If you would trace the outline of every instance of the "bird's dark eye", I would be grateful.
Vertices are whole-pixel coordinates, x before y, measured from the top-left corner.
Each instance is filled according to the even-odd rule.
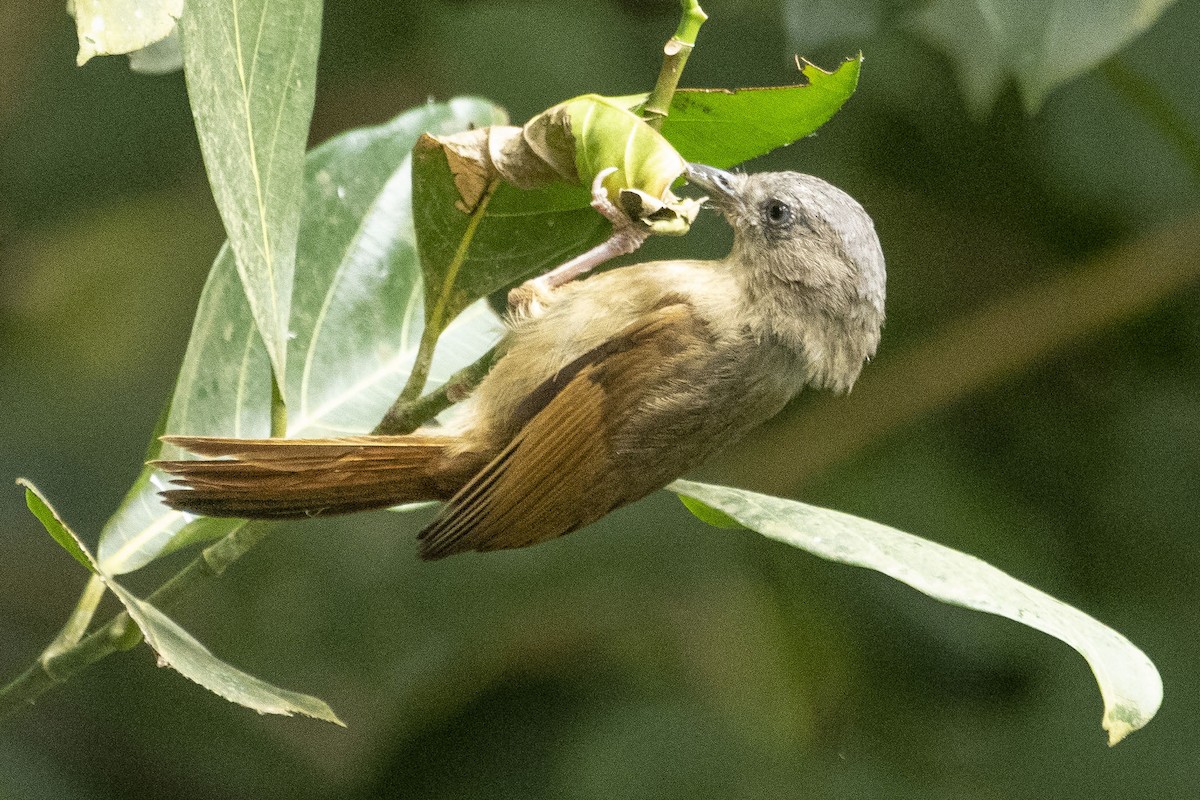
[[[784,202],[776,199],[770,199],[765,205],[764,211],[767,222],[776,227],[785,227],[791,224],[793,220],[793,213],[791,207]]]

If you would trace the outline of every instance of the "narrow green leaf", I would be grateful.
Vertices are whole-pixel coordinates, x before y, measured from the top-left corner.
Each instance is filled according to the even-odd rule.
[[[298,713],[344,726],[342,722],[325,702],[315,697],[279,688],[240,670],[219,659],[176,623],[152,605],[138,598],[109,578],[106,583],[125,607],[131,618],[141,630],[147,643],[158,655],[160,665],[171,667],[189,679],[227,700],[259,712],[289,716]]]
[[[286,390],[290,398],[289,436],[315,436],[365,432],[373,428],[399,392],[414,361],[422,327],[422,289],[412,222],[411,149],[422,132],[444,133],[491,124],[502,118],[500,110],[483,100],[467,98],[417,108],[383,125],[347,132],[309,153],[304,184],[304,214],[299,241]],[[203,292],[166,424],[167,433],[264,436],[269,432],[270,365],[239,281],[231,250],[227,247],[218,255]],[[218,538],[243,523],[238,520],[192,520],[160,504],[157,493],[166,484],[147,467],[102,532],[98,553],[105,570],[115,575],[132,571],[182,543]],[[430,377],[435,386],[488,350],[500,336],[503,325],[483,302],[456,319],[451,335],[439,346]]]
[[[75,18],[79,45],[77,64],[82,67],[92,56],[132,53],[164,39],[175,29],[183,8],[183,0],[67,0],[68,12]]]
[[[43,525],[45,529],[60,546],[86,569],[92,572],[96,571],[89,557],[75,536],[33,483],[23,478],[18,478],[16,482],[25,489],[27,507]]]
[[[1160,674],[1146,655],[1120,634],[1077,609],[1019,581],[975,557],[868,520],[790,500],[730,488],[680,480],[667,487],[673,492],[699,501],[726,514],[748,528],[830,560],[879,571],[944,602],[1005,617],[1054,636],[1077,650],[1087,661],[1097,680],[1105,706],[1102,723],[1112,745],[1149,722],[1161,705],[1163,688]]]
[[[301,206],[304,155],[313,105],[322,7],[321,0],[298,0],[273,4],[265,0],[210,0],[188,3],[180,24],[189,98],[211,186],[227,232],[246,297],[280,385],[285,375],[289,316]]]
[[[218,659],[192,636],[159,610],[126,590],[97,564],[75,532],[66,524],[31,482],[20,478],[18,483],[25,488],[28,505],[54,539],[91,572],[95,573],[120,601],[153,650],[158,654],[160,665],[170,666],[188,678],[224,698],[262,713],[289,715],[299,713],[345,726],[327,704],[314,697],[281,689],[241,671]]]
[[[995,101],[1009,79],[1016,78],[1028,111],[1035,112],[1055,88],[1095,67],[1150,27],[1175,0],[1108,0],[1102,3],[1082,0],[933,0],[913,19],[916,30],[944,50],[958,63],[958,76],[969,108],[978,116],[983,116]]]

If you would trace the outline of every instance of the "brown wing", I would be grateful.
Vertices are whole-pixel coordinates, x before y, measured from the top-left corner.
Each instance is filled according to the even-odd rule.
[[[531,395],[525,405],[531,417],[506,448],[453,496],[439,517],[420,534],[423,558],[432,559],[470,550],[484,551],[525,546],[560,536],[599,519],[613,509],[650,493],[676,476],[659,477],[650,472],[617,474],[613,436],[663,382],[677,374],[679,360],[688,356],[706,332],[687,304],[678,303],[662,308],[572,363]]]

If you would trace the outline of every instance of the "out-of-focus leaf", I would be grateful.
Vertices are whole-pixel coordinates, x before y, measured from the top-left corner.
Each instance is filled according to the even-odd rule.
[[[811,52],[831,44],[849,42],[859,45],[879,28],[885,15],[884,3],[891,0],[842,0],[833,4],[827,0],[784,0],[783,9],[784,21],[787,27],[790,43],[796,52]]]
[[[398,394],[413,363],[422,328],[422,290],[412,223],[411,148],[423,131],[447,132],[494,123],[503,113],[483,100],[460,99],[407,112],[384,125],[352,131],[327,142],[308,155],[304,208],[291,319],[296,336],[290,341],[286,390],[291,399],[288,435],[320,436],[370,431]],[[268,435],[270,412],[270,366],[242,290],[229,247],[219,253],[202,295],[166,425],[166,432],[254,437]],[[237,520],[196,520],[189,523],[188,515],[168,509],[157,500],[164,481],[146,468],[102,533],[98,553],[106,571],[117,574],[137,569],[175,546],[175,536],[194,542],[220,537],[243,523]],[[503,327],[484,302],[461,315],[436,353],[430,380],[436,385],[489,349],[499,337]]]
[[[750,529],[824,558],[881,572],[944,602],[1008,618],[1061,639],[1084,656],[1096,677],[1104,703],[1103,725],[1111,746],[1149,722],[1161,704],[1163,687],[1158,671],[1146,655],[1123,636],[1080,611],[1017,580],[977,558],[872,521],[794,501],[737,489],[679,480],[667,488],[719,510]]]
[[[959,78],[969,107],[979,116],[985,114],[1010,78],[1016,78],[1026,108],[1032,113],[1038,109],[1052,90],[1096,66],[1151,26],[1174,0],[1109,0],[1099,3],[1089,0],[935,0],[914,17],[915,29],[947,52],[957,62]]]
[[[279,688],[235,668],[217,658],[194,638],[154,606],[138,598],[118,584],[110,575],[100,568],[77,535],[63,520],[32,483],[22,479],[18,482],[25,487],[29,508],[43,524],[49,534],[88,570],[98,575],[101,581],[115,594],[158,656],[160,665],[170,666],[188,678],[224,698],[262,713],[289,715],[299,713],[344,726],[328,705],[317,698]]]
[[[132,53],[164,39],[174,31],[183,11],[183,0],[67,0],[68,12],[75,18],[79,45],[77,64],[82,67],[92,56]]]
[[[188,94],[210,183],[236,259],[236,266],[255,321],[280,385],[284,383],[289,317],[301,207],[304,157],[313,104],[322,7],[321,0],[299,0],[273,4],[263,0],[209,0],[188,3],[180,23]]]

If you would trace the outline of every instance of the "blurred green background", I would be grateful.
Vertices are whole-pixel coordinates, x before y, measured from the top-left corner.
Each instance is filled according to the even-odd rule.
[[[708,0],[710,18],[682,83],[693,86],[771,85],[794,81],[794,52],[829,67],[861,48],[866,58],[859,94],[817,135],[746,167],[803,169],[829,179],[859,198],[875,218],[889,260],[889,319],[881,352],[850,399],[805,398],[769,427],[704,469],[703,478],[794,496],[867,516],[975,554],[1112,625],[1145,649],[1163,672],[1167,698],[1157,720],[1112,751],[1104,746],[1097,690],[1082,659],[1059,643],[1009,622],[940,605],[879,575],[832,565],[751,534],[704,528],[665,494],[623,510],[585,532],[530,550],[419,563],[408,519],[382,514],[286,527],[173,615],[220,656],[277,684],[326,698],[350,727],[254,715],[156,667],[146,647],[111,657],[0,727],[0,795],[17,798],[436,797],[1196,798],[1200,781],[1200,372],[1198,172],[1110,79],[1130,70],[1200,132],[1200,85],[1193,65],[1200,4],[1180,1],[1118,55],[1121,63],[1065,83],[1031,116],[1011,82],[994,102],[962,90],[951,55],[912,24],[910,2]],[[58,4],[12,4],[0,44],[0,480],[31,477],[91,542],[139,470],[147,438],[173,385],[201,284],[224,235],[207,186],[181,76],[132,75],[121,57],[75,66],[74,28]],[[648,89],[677,16],[677,2],[364,2],[327,4],[312,143],[426,100],[475,93],[506,105],[515,121],[580,92],[624,94]],[[0,678],[17,674],[59,630],[85,579],[43,532],[14,486],[0,500]],[[651,254],[719,253],[729,236],[711,216],[686,240],[654,241]],[[131,588],[146,593],[183,563],[179,556],[128,577]],[[1007,307],[1009,329],[980,329],[979,317]],[[1031,345],[1023,311],[1056,331]]]

